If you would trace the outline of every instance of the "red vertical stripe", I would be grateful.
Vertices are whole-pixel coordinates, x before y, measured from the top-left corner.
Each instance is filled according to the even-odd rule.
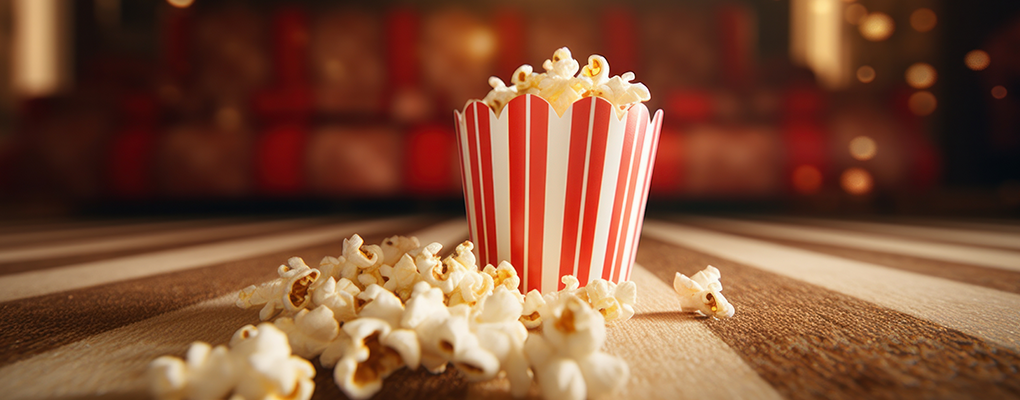
[[[637,121],[637,132],[636,139],[633,144],[633,151],[636,152],[631,161],[630,171],[630,175],[628,183],[628,194],[625,200],[623,211],[624,221],[622,225],[625,229],[629,228],[631,225],[634,208],[635,191],[637,186],[640,164],[642,157],[641,151],[643,146],[648,125],[644,106],[634,106],[637,110],[635,114],[631,114]],[[616,263],[617,267],[612,280],[618,282],[623,275],[623,269],[625,269],[624,258],[627,249],[626,244],[627,239],[631,237],[628,231],[625,230],[619,239],[619,246],[621,250],[618,254]]]
[[[573,103],[569,149],[567,179],[564,209],[563,232],[561,249],[560,276],[573,274],[574,260],[577,244],[584,175],[584,169],[588,136],[589,131],[588,127],[593,98],[586,98]],[[558,282],[558,288],[563,289],[563,282]]]
[[[527,150],[526,146],[527,132],[527,104],[522,101],[514,101],[507,105],[505,112],[509,112],[509,183],[510,205],[510,263],[515,266],[519,276],[524,277],[525,222],[526,188],[526,160]]]
[[[548,137],[548,126],[549,107],[547,103],[532,95],[526,95],[531,105],[530,156],[529,225],[529,259],[527,265],[529,272],[525,290],[540,288],[543,269],[542,261],[544,237],[547,157]]]
[[[613,106],[607,101],[599,99],[591,101],[595,111],[594,120],[590,128],[591,146],[587,179],[588,184],[586,188],[584,203],[583,227],[581,231],[579,265],[577,278],[582,285],[586,285],[589,279],[592,262],[596,228],[603,177],[610,118]]]
[[[626,230],[625,226],[621,229],[621,217],[626,199],[629,176],[631,172],[631,158],[634,153],[635,138],[637,131],[640,112],[638,108],[633,108],[628,112],[621,153],[619,173],[617,178],[617,182],[608,238],[607,252],[602,273],[602,279],[611,280],[614,273],[619,267],[617,260],[617,253],[621,251],[620,239]]]
[[[481,153],[481,166],[484,197],[485,239],[481,245],[485,245],[485,252],[480,265],[490,264],[497,265],[498,263],[496,224],[492,156],[491,130],[489,124],[490,109],[482,103],[475,103],[476,107],[479,136],[479,142]]]
[[[645,211],[651,178],[653,173],[654,161],[658,146],[659,138],[659,134],[661,130],[661,110],[655,116],[651,124],[652,129],[650,141],[652,141],[650,151],[644,155],[647,160],[648,165],[645,177],[645,184],[640,203],[639,202],[640,209],[637,215],[637,222],[632,243],[631,257],[627,265],[625,273],[622,277],[623,280],[629,280],[633,264],[636,258],[636,254],[638,243],[643,225],[643,218]]]
[[[471,168],[471,174],[474,215],[474,227],[477,237],[473,238],[478,247],[479,257],[484,259],[484,249],[482,245],[485,241],[485,231],[483,227],[484,222],[483,217],[483,203],[481,199],[482,194],[481,185],[478,139],[478,130],[476,126],[476,119],[479,103],[473,103],[466,108],[468,146]]]

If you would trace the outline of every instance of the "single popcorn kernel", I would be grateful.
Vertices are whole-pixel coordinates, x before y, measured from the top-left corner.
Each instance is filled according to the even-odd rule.
[[[576,328],[574,324],[574,315],[573,311],[569,308],[565,308],[561,316],[554,325],[555,328],[560,331],[567,334],[571,333],[576,332]]]

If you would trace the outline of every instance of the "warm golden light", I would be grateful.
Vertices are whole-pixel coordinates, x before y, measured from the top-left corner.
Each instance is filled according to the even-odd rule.
[[[861,20],[859,26],[859,31],[864,38],[870,41],[882,41],[890,37],[894,30],[894,21],[889,15],[880,12],[876,12],[868,15]]]
[[[908,103],[909,108],[915,115],[924,116],[931,114],[936,109],[937,101],[935,97],[931,92],[925,91],[918,91],[910,96]]]
[[[496,41],[495,34],[491,31],[487,29],[478,29],[470,33],[467,44],[469,54],[477,60],[482,60],[490,58],[496,49]]]
[[[798,193],[803,194],[812,194],[818,192],[822,184],[822,175],[818,168],[812,165],[808,165],[804,164],[795,168],[792,175],[792,182],[794,190]]]
[[[925,63],[915,63],[907,69],[905,76],[907,83],[912,87],[918,89],[924,89],[930,87],[935,83],[937,76],[936,70],[929,64]]]
[[[841,186],[846,192],[855,195],[862,195],[871,192],[873,185],[873,181],[871,175],[864,169],[857,167],[853,167],[844,171],[841,176]]]
[[[877,146],[875,141],[871,138],[867,136],[858,136],[851,140],[849,144],[849,151],[852,157],[861,161],[865,161],[874,157],[877,152]]]
[[[856,75],[859,81],[863,83],[869,83],[873,81],[876,77],[876,71],[870,66],[866,65],[858,68]]]
[[[867,14],[867,10],[865,6],[856,3],[850,5],[845,9],[844,16],[847,22],[854,25],[858,25]]]
[[[992,88],[991,91],[992,96],[997,99],[1003,99],[1007,94],[1007,90],[1004,86],[1000,85],[999,85]]]
[[[931,9],[925,8],[921,8],[916,10],[911,14],[910,21],[912,27],[919,32],[927,32],[933,29],[937,22],[937,16]]]
[[[966,54],[965,59],[965,63],[967,67],[975,71],[979,71],[987,68],[990,63],[990,58],[987,52],[980,50],[972,50]]]
[[[195,0],[167,0],[168,3],[174,7],[183,8],[189,7],[194,1]]]

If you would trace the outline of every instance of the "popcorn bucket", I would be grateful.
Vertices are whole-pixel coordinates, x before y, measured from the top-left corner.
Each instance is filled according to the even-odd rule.
[[[481,265],[510,261],[521,277],[523,293],[538,288],[542,293],[562,289],[561,276],[575,275],[582,285],[599,278],[620,282],[629,279],[639,238],[662,120],[661,109],[650,121],[648,108],[637,103],[621,118],[617,116],[613,104],[602,98],[590,97],[575,101],[561,118],[545,99],[530,94],[513,98],[498,116],[484,103],[477,101],[467,104],[463,112],[455,112],[463,187],[471,236]]]

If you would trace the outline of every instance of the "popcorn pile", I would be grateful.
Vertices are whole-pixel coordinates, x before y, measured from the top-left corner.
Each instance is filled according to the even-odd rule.
[[[516,96],[528,94],[537,95],[547,100],[561,117],[572,103],[582,98],[595,96],[604,98],[613,104],[618,116],[622,117],[632,105],[650,100],[650,93],[646,86],[640,83],[630,83],[635,77],[634,72],[627,72],[622,75],[609,77],[609,64],[603,56],[597,55],[589,56],[587,65],[579,69],[579,63],[573,58],[569,49],[564,47],[554,51],[552,59],[547,59],[543,64],[546,73],[535,73],[530,65],[525,64],[518,68],[512,76],[510,86],[496,76],[490,77],[488,82],[492,89],[481,101],[488,105],[498,116],[506,104]]]
[[[462,243],[446,258],[438,256],[443,247],[435,242],[422,247],[415,237],[393,236],[379,245],[366,245],[358,234],[344,241],[341,257],[325,257],[315,269],[296,256],[278,268],[278,278],[258,286],[250,286],[240,291],[236,304],[242,308],[260,308],[259,318],[265,322],[240,328],[226,347],[195,342],[184,360],[164,355],[151,363],[148,373],[152,391],[157,398],[180,399],[235,398],[239,399],[272,398],[309,399],[314,389],[315,368],[307,361],[318,357],[321,366],[334,367],[334,381],[349,398],[366,399],[379,391],[385,378],[401,368],[415,369],[420,366],[433,373],[443,373],[451,364],[472,382],[506,376],[514,397],[525,397],[534,380],[545,398],[579,399],[611,393],[627,381],[630,370],[624,361],[601,351],[606,339],[606,325],[624,322],[633,316],[637,290],[633,282],[615,283],[599,279],[582,288],[574,276],[563,276],[564,290],[543,295],[535,289],[523,296],[518,289],[521,280],[509,262],[478,269],[470,240]]]

